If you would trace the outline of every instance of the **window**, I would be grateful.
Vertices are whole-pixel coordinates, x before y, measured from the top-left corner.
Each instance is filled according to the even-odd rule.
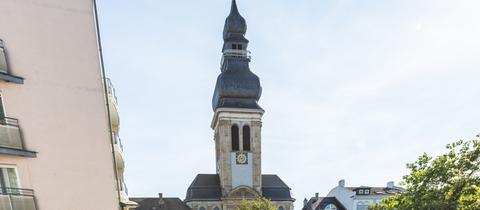
[[[357,205],[357,206],[356,210],[368,210],[368,205]]]
[[[231,129],[232,145],[232,151],[239,151],[239,129],[237,125],[233,125]]]
[[[356,194],[359,195],[369,195],[370,193],[370,189],[369,188],[365,189],[366,188],[362,189],[357,189]]]
[[[326,210],[337,210],[337,207],[333,204],[329,204],[323,209]]]
[[[204,207],[200,207],[199,210],[206,210],[206,208]]]
[[[220,208],[218,207],[216,207],[212,210],[220,210]]]
[[[285,207],[281,206],[277,209],[280,210],[284,210],[284,208]]]
[[[6,58],[3,42],[4,41],[0,39],[0,72],[7,73],[8,73],[7,61]]]
[[[241,44],[232,44],[232,49],[241,50],[243,50],[243,45]]]
[[[250,127],[247,125],[246,124],[243,128],[243,150],[246,151],[250,151],[251,149],[250,140],[251,142],[250,137]]]
[[[2,122],[5,117],[5,112],[3,104],[3,99],[1,93],[0,96],[0,119]]]
[[[0,192],[6,192],[7,190],[7,188],[20,188],[20,186],[16,169],[15,168],[7,167],[0,167]]]

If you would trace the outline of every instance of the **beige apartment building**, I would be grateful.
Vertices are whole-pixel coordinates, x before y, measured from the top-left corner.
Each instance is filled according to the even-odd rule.
[[[124,169],[124,158],[122,146],[118,136],[119,126],[118,108],[114,88],[104,75],[99,43],[95,2],[91,0],[0,0],[0,172],[0,210],[111,210],[128,209],[136,204],[128,199],[123,177]]]

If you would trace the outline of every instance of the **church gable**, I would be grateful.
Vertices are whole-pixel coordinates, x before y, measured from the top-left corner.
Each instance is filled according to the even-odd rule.
[[[248,200],[257,199],[261,197],[261,196],[259,193],[252,189],[248,187],[244,186],[241,186],[231,191],[226,198],[227,199],[235,199]]]

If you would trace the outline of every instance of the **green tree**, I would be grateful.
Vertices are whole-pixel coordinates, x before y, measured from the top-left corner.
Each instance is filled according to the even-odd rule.
[[[411,173],[404,176],[402,184],[406,187],[406,192],[392,196],[384,200],[379,204],[368,207],[372,210],[454,210],[459,209],[469,210],[480,209],[480,140],[472,140],[470,141],[460,141],[447,145],[449,152],[434,158],[424,154],[414,163],[406,164]]]
[[[260,199],[249,201],[244,200],[241,205],[239,209],[238,207],[238,210],[276,210],[276,208],[275,208],[270,200],[263,198]]]

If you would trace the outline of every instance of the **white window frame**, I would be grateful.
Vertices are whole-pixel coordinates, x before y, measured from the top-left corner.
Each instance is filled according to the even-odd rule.
[[[1,170],[6,169],[13,169],[15,173],[16,174],[18,187],[17,188],[21,189],[22,187],[22,185],[20,181],[20,177],[19,175],[17,166],[13,165],[6,165],[0,164],[0,168]],[[6,177],[0,177],[5,181],[7,186],[10,185],[9,180],[7,179],[4,178]],[[6,176],[5,172],[3,175]]]

